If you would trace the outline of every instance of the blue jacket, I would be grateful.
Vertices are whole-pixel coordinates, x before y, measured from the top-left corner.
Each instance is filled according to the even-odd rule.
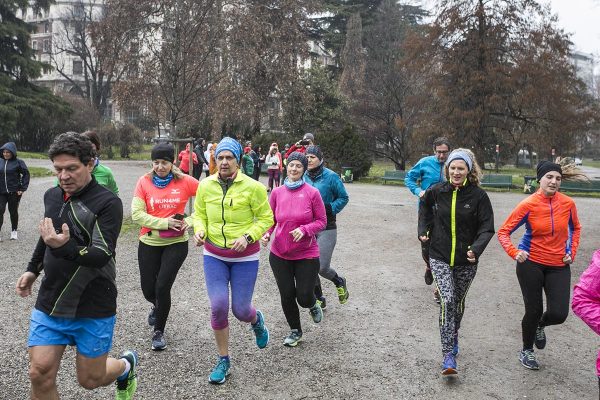
[[[24,161],[17,158],[17,150],[14,142],[9,142],[0,147],[0,156],[5,149],[11,152],[13,156],[10,160],[6,160],[2,157],[0,157],[0,193],[13,193],[19,191],[26,191],[28,187],[30,176],[28,169]]]
[[[339,175],[327,168],[323,167],[323,172],[314,179],[311,179],[307,171],[304,175],[305,181],[310,185],[316,187],[319,191],[326,209],[327,223],[326,230],[336,229],[336,215],[345,207],[349,200],[349,197]]]
[[[446,180],[444,174],[444,164],[439,162],[436,157],[432,155],[420,159],[407,174],[405,180],[405,185],[414,195],[419,196],[419,194],[435,184]],[[417,183],[420,179],[420,185]]]

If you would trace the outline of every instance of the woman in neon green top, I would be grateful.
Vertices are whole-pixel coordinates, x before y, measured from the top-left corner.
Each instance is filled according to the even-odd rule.
[[[211,306],[211,325],[214,332],[219,356],[217,364],[209,376],[209,382],[217,384],[224,383],[229,372],[230,364],[228,347],[229,337],[228,319],[229,307],[229,290],[231,286],[231,310],[238,320],[250,323],[255,334],[257,346],[262,349],[269,343],[269,333],[264,322],[263,314],[252,306],[252,298],[258,270],[260,249],[258,240],[273,225],[273,214],[267,199],[266,188],[260,183],[241,173],[239,167],[242,150],[241,145],[232,138],[226,137],[218,144],[215,153],[218,172],[205,179],[199,184],[196,196],[193,220],[195,234],[194,239],[197,245],[204,245],[203,256],[203,265],[207,290]]]

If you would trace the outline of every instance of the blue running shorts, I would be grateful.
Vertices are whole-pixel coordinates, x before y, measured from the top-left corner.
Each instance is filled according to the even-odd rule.
[[[29,336],[28,341],[28,347],[54,345],[76,345],[78,353],[89,358],[95,358],[108,353],[112,345],[113,335],[116,316],[101,318],[72,318],[52,317],[41,311],[34,308],[31,315]]]

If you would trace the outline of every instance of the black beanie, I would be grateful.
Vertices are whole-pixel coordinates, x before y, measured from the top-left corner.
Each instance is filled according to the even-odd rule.
[[[555,171],[562,175],[562,169],[560,165],[549,161],[540,161],[537,166],[537,181],[540,182],[541,178],[545,176],[548,172]]]
[[[157,143],[153,148],[151,152],[151,160],[162,159],[168,161],[172,163],[174,162],[174,158],[175,150],[173,145],[169,143]]]
[[[287,159],[287,164],[291,163],[291,162],[296,160],[301,162],[305,171],[307,170],[308,166],[308,160],[306,156],[302,153],[298,152],[295,151],[290,154]]]

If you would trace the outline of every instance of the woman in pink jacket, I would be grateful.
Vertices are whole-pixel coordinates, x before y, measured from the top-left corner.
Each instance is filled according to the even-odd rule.
[[[317,243],[316,234],[325,228],[327,219],[324,204],[317,189],[305,183],[303,176],[308,166],[308,161],[305,155],[296,151],[288,157],[287,176],[283,186],[275,188],[271,194],[269,201],[274,214],[275,225],[262,237],[261,242],[265,247],[273,235],[269,261],[280,292],[282,307],[291,332],[284,340],[284,346],[295,347],[302,338],[302,332],[298,305],[304,308],[309,308],[310,314],[315,323],[322,321],[323,313],[314,293],[314,288],[319,271],[319,248]]]
[[[581,276],[579,283],[575,286],[573,291],[572,308],[574,313],[578,316],[595,332],[600,335],[600,250],[596,250],[593,255],[591,263],[587,269]],[[596,368],[600,390],[600,351],[596,363]]]

